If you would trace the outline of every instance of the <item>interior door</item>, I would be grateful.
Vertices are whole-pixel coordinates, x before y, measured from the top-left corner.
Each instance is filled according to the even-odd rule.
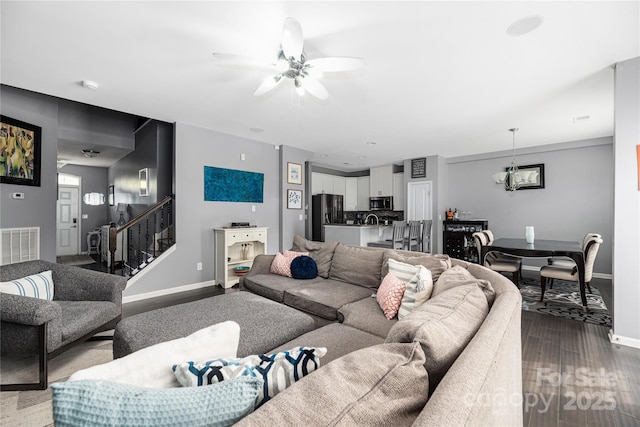
[[[59,186],[58,190],[57,213],[57,231],[56,235],[57,241],[56,256],[72,255],[78,255],[78,238],[79,188],[75,187]]]
[[[407,194],[408,198],[407,203],[407,220],[427,220],[432,219],[431,181],[421,181],[419,182],[409,182]]]

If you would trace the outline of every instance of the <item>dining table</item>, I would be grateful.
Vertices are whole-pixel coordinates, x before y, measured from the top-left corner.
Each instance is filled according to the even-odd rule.
[[[526,239],[518,238],[498,238],[489,245],[482,246],[481,251],[481,264],[484,264],[484,260],[487,253],[494,251],[520,257],[568,257],[576,263],[579,281],[580,295],[584,311],[588,310],[585,287],[585,262],[582,244],[578,242],[570,241],[535,239],[533,243],[527,243]]]

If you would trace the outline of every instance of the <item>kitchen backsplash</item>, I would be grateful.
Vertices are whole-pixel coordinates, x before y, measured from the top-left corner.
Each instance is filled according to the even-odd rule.
[[[373,213],[378,217],[381,225],[386,219],[390,224],[394,221],[404,221],[404,211],[344,211],[344,221],[352,221],[355,223],[362,223],[367,215]]]

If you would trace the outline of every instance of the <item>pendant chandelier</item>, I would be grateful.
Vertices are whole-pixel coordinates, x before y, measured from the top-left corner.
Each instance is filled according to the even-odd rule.
[[[519,130],[518,128],[512,128],[508,130],[512,132],[513,140],[512,159],[509,167],[506,172],[497,172],[492,175],[493,179],[496,184],[504,184],[506,190],[510,191],[514,191],[521,187],[522,181],[523,181],[515,162],[515,132]]]

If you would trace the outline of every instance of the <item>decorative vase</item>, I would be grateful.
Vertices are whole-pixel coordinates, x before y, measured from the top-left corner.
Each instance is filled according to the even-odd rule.
[[[534,226],[526,226],[525,231],[525,235],[526,243],[529,244],[533,244],[534,242],[535,233],[534,232]]]

